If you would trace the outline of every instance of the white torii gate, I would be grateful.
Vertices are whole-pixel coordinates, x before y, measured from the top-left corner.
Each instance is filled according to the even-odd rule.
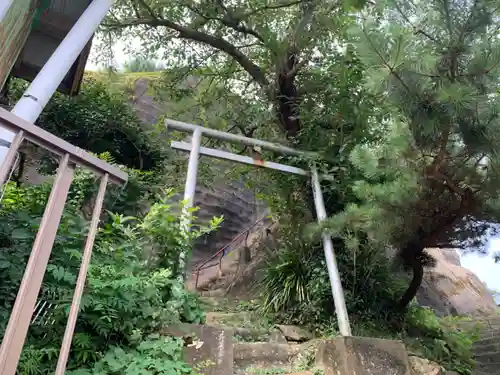
[[[311,176],[316,213],[319,222],[325,220],[327,216],[320,184],[320,178],[315,167],[311,167],[310,171],[288,165],[266,161],[211,148],[201,147],[201,140],[202,136],[269,150],[283,154],[299,156],[314,156],[315,154],[296,150],[288,147],[257,139],[242,136],[169,119],[165,119],[166,129],[173,129],[187,133],[192,133],[191,143],[175,141],[171,141],[172,148],[190,153],[184,193],[185,209],[189,209],[193,206],[195,190],[196,188],[199,156],[203,155],[220,159],[277,170],[284,172],[305,176]],[[352,336],[344,295],[334,251],[332,239],[328,233],[324,232],[322,238],[325,256],[334,302],[340,332],[341,336]],[[180,254],[180,260],[181,270],[185,265],[185,254]]]

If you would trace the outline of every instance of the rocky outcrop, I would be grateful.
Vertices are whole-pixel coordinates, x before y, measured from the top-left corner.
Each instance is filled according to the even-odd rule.
[[[304,342],[312,339],[313,335],[308,331],[301,327],[294,325],[275,325],[283,334],[287,341]]]
[[[494,314],[497,309],[494,299],[484,283],[472,272],[461,266],[459,254],[454,250],[431,248],[426,251],[436,259],[436,267],[425,270],[424,280],[417,296],[418,301],[421,305],[430,307],[439,315],[462,315],[485,316]]]

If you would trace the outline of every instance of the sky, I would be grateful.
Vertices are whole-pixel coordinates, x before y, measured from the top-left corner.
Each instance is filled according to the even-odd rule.
[[[125,44],[122,40],[118,40],[114,41],[112,50],[114,62],[117,66],[117,68],[121,68],[124,63],[132,59],[135,56],[126,50],[140,50],[140,46],[141,44],[140,40],[136,38],[137,39],[132,39],[127,42],[127,48],[125,48]],[[98,48],[92,48],[89,58],[86,65],[86,70],[90,70],[94,71],[99,69],[102,66],[96,62],[98,52]]]
[[[493,253],[500,251],[500,238],[490,238],[488,249],[489,253],[488,255],[481,256],[477,254],[469,254],[461,257],[462,266],[470,270],[474,273],[491,289],[500,292],[500,264],[494,263],[492,256]],[[500,296],[496,296],[496,300],[500,305]]]

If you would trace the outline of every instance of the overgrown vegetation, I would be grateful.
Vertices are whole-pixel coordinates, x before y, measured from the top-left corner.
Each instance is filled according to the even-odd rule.
[[[112,13],[101,27],[108,43],[116,38],[137,38],[142,41],[141,56],[129,62],[125,70],[147,75],[167,114],[219,129],[284,143],[318,154],[315,159],[281,157],[284,161],[307,167],[313,162],[327,178],[322,182],[329,218],[321,228],[314,221],[311,188],[302,177],[253,172],[235,166],[233,175],[247,178],[266,200],[280,224],[276,247],[268,259],[260,285],[262,310],[282,321],[311,325],[326,335],[336,332],[335,312],[322,248],[316,235],[326,228],[332,233],[349,315],[356,334],[402,338],[422,354],[461,374],[470,374],[473,365],[470,348],[474,335],[457,329],[454,320],[437,318],[432,311],[415,306],[414,298],[422,282],[424,269],[435,262],[424,250],[428,247],[462,247],[479,251],[487,235],[493,234],[500,212],[499,158],[495,147],[500,137],[498,3],[489,0],[375,1],[258,0],[161,2],[144,0],[117,0]],[[96,153],[109,152],[118,163],[137,169],[126,191],[107,199],[115,205],[100,230],[70,367],[90,366],[83,373],[117,374],[153,361],[155,371],[189,372],[178,360],[178,342],[153,336],[161,326],[177,320],[198,321],[201,317],[195,301],[176,281],[176,255],[188,247],[177,217],[165,199],[145,210],[138,199],[145,192],[149,207],[159,185],[178,178],[166,153],[164,133],[143,127],[126,102],[133,99],[106,87],[106,81],[87,80],[77,99],[56,95],[40,118],[39,125],[76,145]],[[95,190],[93,179],[81,172],[71,194],[71,208],[64,216],[42,297],[53,302],[54,329],[45,337],[46,329],[34,328],[22,361],[26,373],[45,372],[56,351],[56,337],[60,336],[86,226],[81,207]],[[0,315],[4,324],[24,267],[14,256],[25,259],[49,189],[44,185],[37,187],[8,185],[2,204],[0,222],[2,237],[0,292],[6,303]],[[156,70],[148,56],[157,53],[169,70],[151,75],[143,71]],[[20,95],[23,87],[14,81],[11,93],[14,99]],[[176,307],[184,308],[170,320],[165,316]],[[229,146],[239,154],[251,153],[249,149]],[[262,152],[263,159],[279,159],[271,153]],[[211,168],[202,163],[201,175]],[[164,344],[170,351],[157,352]]]
[[[477,327],[465,326],[460,324],[462,318],[438,318],[431,309],[420,307],[414,301],[403,314],[394,303],[407,286],[408,278],[404,273],[395,273],[394,266],[385,255],[364,246],[348,252],[342,251],[337,252],[337,260],[342,279],[347,307],[354,335],[359,336],[401,339],[414,353],[437,362],[446,368],[462,374],[471,374],[475,364],[472,358],[472,344],[477,338]],[[324,259],[322,245],[298,239],[291,233],[300,233],[300,228],[292,228],[284,226],[278,235],[276,248],[268,259],[261,278],[258,282],[256,288],[260,295],[260,311],[275,321],[306,326],[321,336],[329,337],[338,335],[338,330],[330,284]]]
[[[352,1],[324,2],[309,0],[272,3],[263,0],[239,1],[230,5],[217,1],[185,2],[166,5],[132,0],[121,0],[115,4],[115,13],[104,22],[103,29],[109,38],[136,36],[144,42],[143,53],[162,52],[176,74],[167,76],[158,84],[163,87],[179,87],[192,72],[209,81],[197,106],[204,108],[216,98],[230,98],[236,91],[248,101],[235,115],[228,127],[244,134],[284,139],[321,154],[326,172],[335,182],[326,184],[331,216],[330,227],[344,243],[346,234],[375,247],[392,246],[399,250],[401,262],[414,276],[399,302],[402,310],[409,304],[421,284],[424,267],[433,265],[423,249],[429,246],[456,246],[456,230],[461,229],[460,238],[477,245],[498,214],[496,199],[498,189],[495,150],[498,123],[497,82],[498,31],[494,24],[498,10],[493,1],[440,1],[403,3],[396,0],[378,2]],[[254,121],[240,122],[240,116]]]
[[[69,370],[90,366],[89,370],[79,370],[74,373],[119,374],[124,372],[137,373],[153,368],[159,373],[166,371],[170,374],[190,374],[191,370],[181,361],[182,340],[156,336],[164,327],[181,321],[201,323],[204,316],[195,296],[188,294],[178,278],[178,252],[189,252],[192,240],[216,228],[220,220],[214,220],[208,227],[187,231],[181,223],[180,208],[173,204],[171,192],[166,191],[155,199],[146,215],[134,217],[108,211],[97,236],[70,355]],[[66,207],[39,298],[43,305],[35,316],[20,363],[19,372],[23,374],[47,374],[53,371],[64,331],[80,262],[88,223],[82,213],[92,195],[88,191],[89,186],[95,184],[95,178],[87,172],[78,171]],[[50,184],[22,187],[9,183],[5,188],[0,215],[0,272],[1,288],[0,330],[4,331],[15,298],[50,189]],[[140,205],[141,197],[136,195],[133,204]],[[130,196],[126,191],[120,195]]]
[[[429,336],[431,341],[425,342],[447,366],[463,373],[470,372],[470,353],[453,347],[454,335],[432,319],[427,326],[411,318],[416,309],[410,306],[422,282],[424,267],[433,267],[434,261],[425,251],[426,247],[466,247],[470,250],[480,248],[487,234],[491,234],[499,213],[497,199],[499,191],[496,145],[499,132],[498,101],[498,28],[494,25],[499,11],[494,1],[424,1],[340,2],[294,1],[289,2],[239,1],[230,5],[223,2],[185,2],[166,7],[160,4],[121,0],[115,6],[121,17],[109,18],[103,27],[109,34],[117,36],[136,35],[137,25],[146,25],[151,32],[141,33],[143,41],[158,40],[157,47],[169,52],[165,57],[179,72],[178,77],[166,76],[159,86],[174,87],[193,71],[210,82],[197,104],[206,109],[206,98],[232,96],[236,82],[244,82],[238,91],[248,102],[236,115],[230,106],[234,120],[225,128],[250,135],[292,143],[306,150],[319,152],[319,168],[331,178],[323,183],[330,218],[325,225],[335,237],[335,246],[349,310],[353,320],[361,327],[379,327],[387,333]],[[334,314],[327,274],[320,247],[299,235],[304,229],[298,224],[311,221],[312,202],[308,186],[288,176],[271,177],[253,180],[257,186],[264,180],[263,195],[269,197],[282,226],[281,248],[270,258],[263,281],[264,307],[293,321],[323,324]],[[387,259],[387,249],[394,249],[397,255],[394,266]],[[458,334],[465,346],[471,342],[466,334]],[[153,33],[159,33],[167,39],[154,39]],[[419,324],[426,329],[413,330],[411,326]],[[311,160],[298,160],[305,166]],[[186,48],[193,48],[193,54],[186,53]],[[263,153],[264,160],[273,155]]]
[[[133,72],[151,72],[160,71],[164,69],[161,63],[157,63],[157,62],[139,57],[136,57],[124,63],[123,69],[126,73]]]

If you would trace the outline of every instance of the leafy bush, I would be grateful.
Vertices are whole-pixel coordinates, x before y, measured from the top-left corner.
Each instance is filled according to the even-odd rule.
[[[151,335],[134,348],[125,350],[119,347],[114,347],[98,362],[90,369],[82,369],[68,372],[67,375],[110,375],[133,374],[166,374],[171,375],[192,374],[192,369],[179,360],[183,345],[183,340],[178,338],[165,337],[161,337],[157,335]]]
[[[461,317],[449,317],[439,318],[429,309],[420,307],[413,305],[409,310],[406,316],[405,325],[405,331],[407,335],[404,339],[406,344],[424,357],[435,361],[449,370],[455,371],[463,375],[471,375],[475,364],[473,357],[472,346],[473,342],[479,338],[476,328],[465,329],[459,325]]]
[[[294,323],[320,325],[330,321],[330,317],[335,313],[333,300],[322,243],[311,243],[300,236],[303,231],[301,227],[286,227],[281,228],[277,243],[277,249],[270,255],[259,286],[262,293],[262,307],[267,312],[280,314],[281,318]],[[396,277],[390,268],[389,262],[376,251],[372,251],[366,246],[346,247],[343,242],[335,241],[336,256],[344,289],[347,307],[353,321],[365,322],[371,319],[383,319],[392,313],[393,297],[404,288],[404,282]]]
[[[189,254],[191,242],[200,235],[214,229],[221,220],[214,220],[205,228],[187,231],[180,214],[182,207],[171,203],[172,192],[166,191],[143,218],[108,212],[96,238],[92,260],[87,277],[87,282],[75,331],[68,369],[91,366],[112,350],[107,358],[120,352],[119,346],[129,353],[153,353],[147,343],[150,335],[161,330],[164,326],[181,321],[200,323],[205,319],[197,299],[185,291],[183,283],[179,278],[180,270],[175,267],[180,251]],[[39,297],[47,306],[32,325],[21,360],[19,371],[24,374],[45,374],[53,371],[64,331],[82,254],[88,223],[83,214],[89,193],[86,189],[95,184],[94,177],[78,170],[62,219]],[[0,298],[0,332],[4,331],[15,298],[50,189],[48,184],[19,188],[10,183],[5,189],[4,202],[0,210]],[[171,360],[181,360],[173,350],[169,355]],[[161,347],[169,341],[165,338],[155,342]],[[180,374],[186,373],[182,364],[176,364]],[[129,359],[138,367],[140,359]]]

